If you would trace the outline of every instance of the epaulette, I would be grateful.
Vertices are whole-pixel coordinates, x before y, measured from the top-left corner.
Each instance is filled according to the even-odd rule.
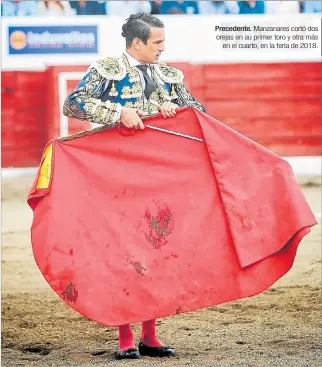
[[[171,84],[180,83],[182,83],[184,79],[184,76],[182,71],[174,67],[168,66],[167,63],[163,62],[158,62],[154,67],[160,78],[164,81]]]
[[[111,80],[122,80],[126,75],[126,68],[121,58],[111,57],[107,57],[97,61],[97,62],[90,65],[89,69],[94,68],[95,68],[100,75],[105,78]]]

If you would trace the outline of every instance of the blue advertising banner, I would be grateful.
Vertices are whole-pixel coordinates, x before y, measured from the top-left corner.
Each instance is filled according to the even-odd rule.
[[[88,26],[76,25],[74,26],[8,26],[9,48],[9,55],[43,54],[91,54],[98,53],[98,26]]]

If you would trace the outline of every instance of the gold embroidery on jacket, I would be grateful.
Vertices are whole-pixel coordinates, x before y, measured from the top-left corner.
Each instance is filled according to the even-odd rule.
[[[162,105],[165,101],[170,101],[171,99],[169,92],[164,86],[166,77],[161,78],[159,73],[156,67],[158,65],[151,65],[151,77],[156,84],[156,89],[153,91],[148,100],[146,97],[143,90],[143,86],[140,77],[140,75],[137,69],[133,67],[131,67],[125,54],[122,55],[122,60],[125,66],[126,72],[130,77],[130,81],[134,82],[132,87],[128,86],[123,88],[121,98],[124,99],[135,98],[139,98],[140,104],[138,108],[143,112],[148,113],[158,113],[158,106]],[[174,68],[168,68],[174,70],[173,74],[178,76],[177,80],[180,80],[181,71]],[[130,107],[127,103],[125,107]],[[166,65],[165,63],[162,64]]]
[[[118,113],[120,109],[120,105],[109,101],[103,103],[100,99],[106,80],[98,71],[95,67],[90,67],[86,77],[80,82],[84,84],[75,89],[72,93],[66,100],[63,107],[63,111],[64,115],[82,120],[87,120],[96,123],[114,126]],[[79,107],[83,105],[83,108]]]
[[[192,96],[183,83],[180,83],[175,85],[175,92],[177,93],[178,97],[175,101],[175,102],[179,107],[190,106],[188,107],[193,107],[200,110],[201,111],[205,112],[206,111],[204,107]]]
[[[139,82],[140,80],[140,78],[137,70],[133,68],[127,68],[127,72],[129,75],[129,80],[131,83],[135,82]]]
[[[125,86],[122,88],[122,92],[121,97],[123,99],[138,98],[142,97],[143,92],[142,89],[141,84],[137,82],[135,82],[132,87],[130,86]]]
[[[115,86],[115,84],[114,80],[113,80],[111,88],[109,94],[109,96],[113,96],[114,97],[118,96],[118,92]]]
[[[122,88],[122,92],[121,97],[123,99],[138,98],[142,98],[143,96],[143,90],[140,77],[138,70],[133,67],[131,67],[125,54],[123,54],[122,57],[122,61],[125,66],[126,73],[127,75],[128,73],[130,82],[133,82],[132,88],[131,86],[126,86]]]
[[[129,101],[125,102],[124,106],[130,108],[138,109],[139,110],[143,112],[143,102],[142,100],[138,100],[135,102],[131,102]]]
[[[109,57],[99,60],[95,63],[91,64],[89,69],[93,68],[97,70],[100,75],[106,79],[111,80],[121,80],[125,77],[126,73],[126,69],[122,58],[116,58]]]
[[[163,102],[162,93],[161,95],[160,90],[158,87],[156,90],[151,93],[149,100],[150,105],[150,109],[151,113],[154,113],[158,111],[158,106],[160,106]]]
[[[175,83],[182,83],[184,79],[184,76],[181,70],[169,66],[164,62],[159,62],[158,64],[154,65],[154,68],[160,79],[166,82],[171,84]]]
[[[157,84],[163,86],[165,83],[160,77],[158,73],[156,71],[154,66],[152,69],[153,80],[154,79]]]
[[[174,85],[171,86],[171,91],[170,96],[171,100],[179,98],[178,97],[178,96],[175,90]]]

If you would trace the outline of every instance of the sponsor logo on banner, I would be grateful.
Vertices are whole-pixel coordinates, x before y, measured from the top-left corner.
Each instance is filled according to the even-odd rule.
[[[87,54],[98,53],[98,31],[97,26],[85,26],[80,25],[76,26],[50,26],[46,27],[42,26],[23,26],[19,27],[15,26],[9,26],[9,55],[15,55],[38,54],[76,54],[74,53]]]

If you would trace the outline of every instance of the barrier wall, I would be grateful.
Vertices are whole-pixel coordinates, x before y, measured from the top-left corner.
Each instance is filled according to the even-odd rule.
[[[209,114],[282,156],[309,156],[321,154],[321,126],[320,122],[322,114],[321,97],[321,64],[313,62],[302,63],[220,64],[195,65],[187,63],[171,63],[184,71],[186,84],[193,95],[205,105]],[[25,167],[38,165],[45,142],[51,138],[73,133],[92,127],[89,123],[67,118],[61,112],[64,99],[77,84],[88,66],[53,66],[42,72],[2,72],[2,167]]]
[[[2,166],[7,167],[11,166],[16,167],[29,167],[38,165],[47,137],[46,116],[46,78],[44,72],[2,72],[1,92],[2,108],[1,114],[2,124],[1,134],[2,142]]]
[[[209,114],[270,149],[282,156],[321,155],[321,118],[322,114],[321,93],[321,63],[278,63],[276,64],[246,64],[224,65],[203,65],[204,82],[203,97]]]

